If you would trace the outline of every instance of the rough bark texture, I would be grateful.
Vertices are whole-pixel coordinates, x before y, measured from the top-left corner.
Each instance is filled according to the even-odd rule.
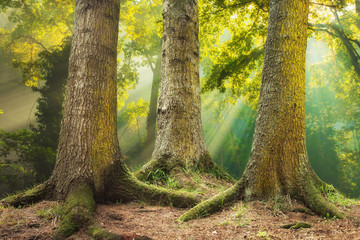
[[[251,189],[248,194],[257,197],[270,197],[276,194],[283,195],[289,194],[294,196],[302,184],[298,181],[312,173],[308,160],[305,137],[305,63],[307,36],[308,6],[308,0],[286,0],[284,1],[270,1],[270,16],[268,26],[268,35],[265,47],[265,55],[258,110],[251,156],[243,177]]]
[[[69,65],[69,76],[67,84],[67,93],[56,164],[53,174],[48,181],[26,192],[9,197],[2,201],[4,204],[19,205],[27,204],[45,199],[65,200],[61,224],[54,239],[62,239],[71,235],[79,229],[90,224],[94,225],[92,219],[96,202],[109,201],[126,201],[137,200],[167,204],[182,207],[192,206],[200,201],[200,197],[189,193],[185,194],[158,188],[144,184],[135,178],[122,161],[120,148],[118,144],[116,122],[116,69],[118,26],[120,6],[120,0],[101,1],[97,0],[76,0],[74,32]],[[92,235],[102,235],[106,232],[92,229]]]
[[[316,175],[309,164],[305,141],[305,62],[307,38],[307,28],[309,0],[285,0],[281,1],[274,0],[270,2],[270,13],[261,87],[252,151],[249,162],[243,176],[233,187],[213,198],[202,203],[178,219],[184,221],[197,217],[205,212],[210,213],[218,210],[226,203],[240,199],[250,200],[257,199],[269,199],[278,196],[290,196],[301,200],[314,211],[321,215],[330,214],[328,215],[341,217],[342,215],[335,207],[326,202],[319,189],[326,186]]]
[[[144,173],[154,171],[159,165],[169,172],[176,167],[196,167],[204,169],[213,167],[214,163],[209,156],[205,144],[201,118],[200,82],[199,81],[199,47],[198,34],[199,30],[198,19],[198,0],[165,0],[163,4],[163,33],[161,87],[159,101],[157,125],[157,132],[153,160],[144,166],[140,172]]]
[[[106,5],[102,1],[92,0],[78,0],[76,4],[74,33],[69,64],[69,76],[67,85],[66,100],[55,169],[50,181],[54,184],[56,197],[62,199],[68,194],[73,183],[80,181],[88,182],[93,185],[95,198],[102,198],[104,194],[104,182],[109,168],[115,160],[121,158],[120,150],[117,137],[116,114],[116,64],[119,11],[119,0],[107,1]]]

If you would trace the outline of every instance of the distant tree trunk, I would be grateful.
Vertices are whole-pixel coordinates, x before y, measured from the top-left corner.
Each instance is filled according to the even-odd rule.
[[[266,199],[283,196],[289,196],[301,200],[314,211],[321,215],[329,214],[333,216],[343,216],[334,206],[326,202],[319,191],[321,187],[326,188],[326,184],[318,178],[309,164],[305,141],[305,62],[307,39],[307,26],[309,6],[309,0],[270,0],[270,13],[267,38],[265,46],[265,54],[258,110],[251,156],[243,176],[233,187],[202,203],[179,218],[182,222],[193,218],[201,212],[213,212],[218,210],[227,202],[240,199],[250,200],[255,199]]]
[[[148,163],[138,172],[144,175],[160,167],[169,172],[176,168],[191,167],[197,167],[203,169],[212,168],[214,163],[209,156],[205,144],[201,118],[200,84],[199,77],[199,46],[198,35],[199,31],[198,18],[198,0],[165,0],[163,4],[163,30],[161,88],[160,92],[157,125],[157,132],[153,160]]]
[[[358,16],[360,16],[360,0],[355,0],[355,11]]]
[[[147,125],[146,127],[147,131],[147,135],[144,153],[144,157],[147,161],[150,158],[153,152],[155,144],[156,130],[157,113],[158,103],[158,98],[159,88],[161,77],[161,52],[160,50],[157,56],[157,60],[154,68],[152,69],[153,73],[153,77],[151,91],[150,102],[149,111],[147,119]]]
[[[77,0],[75,10],[75,24],[69,64],[69,75],[67,85],[66,100],[59,143],[56,165],[53,174],[48,181],[24,193],[12,196],[2,201],[5,204],[20,205],[45,199],[65,200],[62,215],[62,221],[55,237],[61,239],[69,236],[80,227],[86,224],[92,224],[92,217],[95,210],[95,202],[140,200],[144,201],[169,204],[170,203],[175,206],[184,207],[192,205],[199,200],[195,195],[169,191],[144,184],[136,179],[121,160],[121,153],[117,137],[116,114],[116,105],[117,47],[120,0],[99,1],[91,0]]]

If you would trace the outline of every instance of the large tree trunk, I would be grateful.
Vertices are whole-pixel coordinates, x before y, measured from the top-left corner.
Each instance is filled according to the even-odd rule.
[[[69,76],[67,85],[66,100],[55,169],[51,180],[55,186],[56,198],[62,199],[67,195],[74,182],[83,181],[93,185],[94,195],[98,198],[104,198],[104,182],[107,177],[109,169],[116,159],[120,159],[121,155],[117,137],[116,112],[116,69],[119,5],[119,0],[109,1],[105,4],[100,1],[89,1],[81,0],[76,2],[75,22],[69,66]]]
[[[163,30],[161,88],[160,92],[157,125],[157,132],[153,160],[144,166],[138,173],[144,175],[160,167],[169,172],[178,167],[196,167],[204,169],[211,168],[215,165],[209,156],[205,144],[201,118],[201,107],[199,73],[199,46],[198,35],[199,31],[198,18],[198,0],[165,0],[163,4]]]
[[[251,156],[243,176],[233,187],[196,207],[180,217],[181,222],[198,216],[202,212],[213,212],[219,210],[224,203],[240,199],[250,200],[255,199],[267,199],[279,196],[288,196],[302,200],[307,205],[316,212],[322,215],[327,214],[341,216],[335,207],[327,203],[320,194],[319,188],[326,186],[316,175],[309,164],[305,141],[305,62],[307,39],[307,28],[309,0],[271,0],[267,40],[265,46],[265,55],[258,110]]]
[[[308,1],[302,0],[288,0],[279,2],[272,1],[270,7],[270,15],[267,40],[265,46],[265,55],[258,110],[251,156],[243,177],[251,187],[251,194],[258,197],[270,197],[276,194],[283,195],[289,194],[294,195],[298,190],[299,180],[308,175],[311,169],[308,160],[305,138],[305,63],[307,36],[308,6]]]
[[[62,215],[62,221],[55,238],[63,239],[87,224],[91,226],[96,202],[103,201],[123,201],[138,200],[182,207],[188,207],[199,201],[199,197],[192,194],[186,194],[162,189],[142,183],[133,176],[122,161],[120,148],[118,144],[116,122],[116,73],[118,28],[120,5],[120,0],[99,1],[95,0],[78,0],[76,3],[74,32],[70,58],[69,75],[67,85],[66,100],[58,150],[56,165],[52,176],[48,181],[26,192],[9,197],[2,201],[4,204],[21,205],[45,199],[65,200]]]

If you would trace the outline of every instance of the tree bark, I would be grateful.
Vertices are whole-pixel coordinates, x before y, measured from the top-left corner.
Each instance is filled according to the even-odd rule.
[[[307,39],[308,0],[287,0],[270,2],[270,14],[267,40],[265,46],[265,55],[258,110],[251,156],[243,177],[251,189],[251,196],[264,198],[273,196],[277,194],[284,195],[289,194],[293,196],[298,190],[299,181],[309,174],[311,169],[309,165],[305,141],[305,63]]]
[[[153,160],[148,163],[138,172],[137,176],[144,175],[159,168],[170,172],[174,169],[186,167],[192,168],[195,167],[202,169],[212,168],[214,163],[209,156],[205,144],[201,118],[200,84],[199,77],[199,44],[198,35],[199,31],[198,18],[198,0],[165,0],[163,4],[163,34],[161,86],[157,119],[157,132]]]
[[[93,216],[96,202],[111,201],[125,201],[137,200],[154,203],[169,204],[179,207],[187,207],[193,205],[199,201],[200,197],[194,194],[171,191],[147,185],[141,182],[134,177],[123,162],[117,136],[116,113],[117,96],[116,92],[118,21],[119,23],[120,0],[110,0],[106,1],[94,0],[77,0],[75,10],[75,24],[69,64],[69,75],[67,84],[66,101],[64,111],[56,164],[53,174],[48,181],[26,192],[5,198],[2,202],[7,205],[22,205],[46,199],[65,200],[60,226],[54,239],[63,239],[71,235],[85,225],[93,225]]]
[[[270,0],[270,6],[268,32],[265,48],[265,54],[258,110],[251,156],[242,178],[230,189],[200,204],[179,218],[180,221],[185,221],[199,216],[204,212],[210,213],[220,210],[225,203],[241,199],[247,200],[260,199],[268,199],[283,196],[288,196],[301,200],[318,214],[342,217],[341,213],[332,205],[326,202],[319,190],[327,185],[318,178],[309,164],[305,141],[305,63],[307,39],[307,26],[309,7],[309,0]]]
[[[69,64],[69,76],[67,85],[66,98],[56,164],[51,180],[54,185],[56,198],[63,199],[67,196],[73,183],[80,181],[90,183],[93,187],[95,198],[101,199],[104,194],[104,182],[107,177],[109,169],[116,159],[121,159],[121,154],[117,137],[116,112],[116,69],[119,10],[119,0],[109,1],[105,4],[100,1],[93,0],[89,1],[79,0],[76,5],[74,33]]]

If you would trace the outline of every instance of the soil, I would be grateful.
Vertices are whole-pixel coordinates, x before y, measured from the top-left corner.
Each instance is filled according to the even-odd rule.
[[[220,212],[207,217],[180,224],[174,221],[187,210],[170,207],[152,206],[141,203],[98,205],[96,213],[96,218],[108,231],[124,235],[128,239],[133,239],[140,236],[146,236],[152,239],[184,239],[188,240],[195,239],[279,239],[339,239],[360,240],[360,227],[355,221],[347,219],[328,219],[317,216],[309,212],[305,213],[292,210],[304,207],[298,203],[293,201],[285,204],[255,201],[247,203],[238,202]],[[0,239],[50,239],[59,225],[59,202],[44,201],[22,209],[0,207]],[[312,228],[290,229],[284,229],[280,226],[297,222],[305,222],[310,224]],[[360,219],[360,205],[342,208]],[[70,239],[90,239],[85,232],[79,232]]]

